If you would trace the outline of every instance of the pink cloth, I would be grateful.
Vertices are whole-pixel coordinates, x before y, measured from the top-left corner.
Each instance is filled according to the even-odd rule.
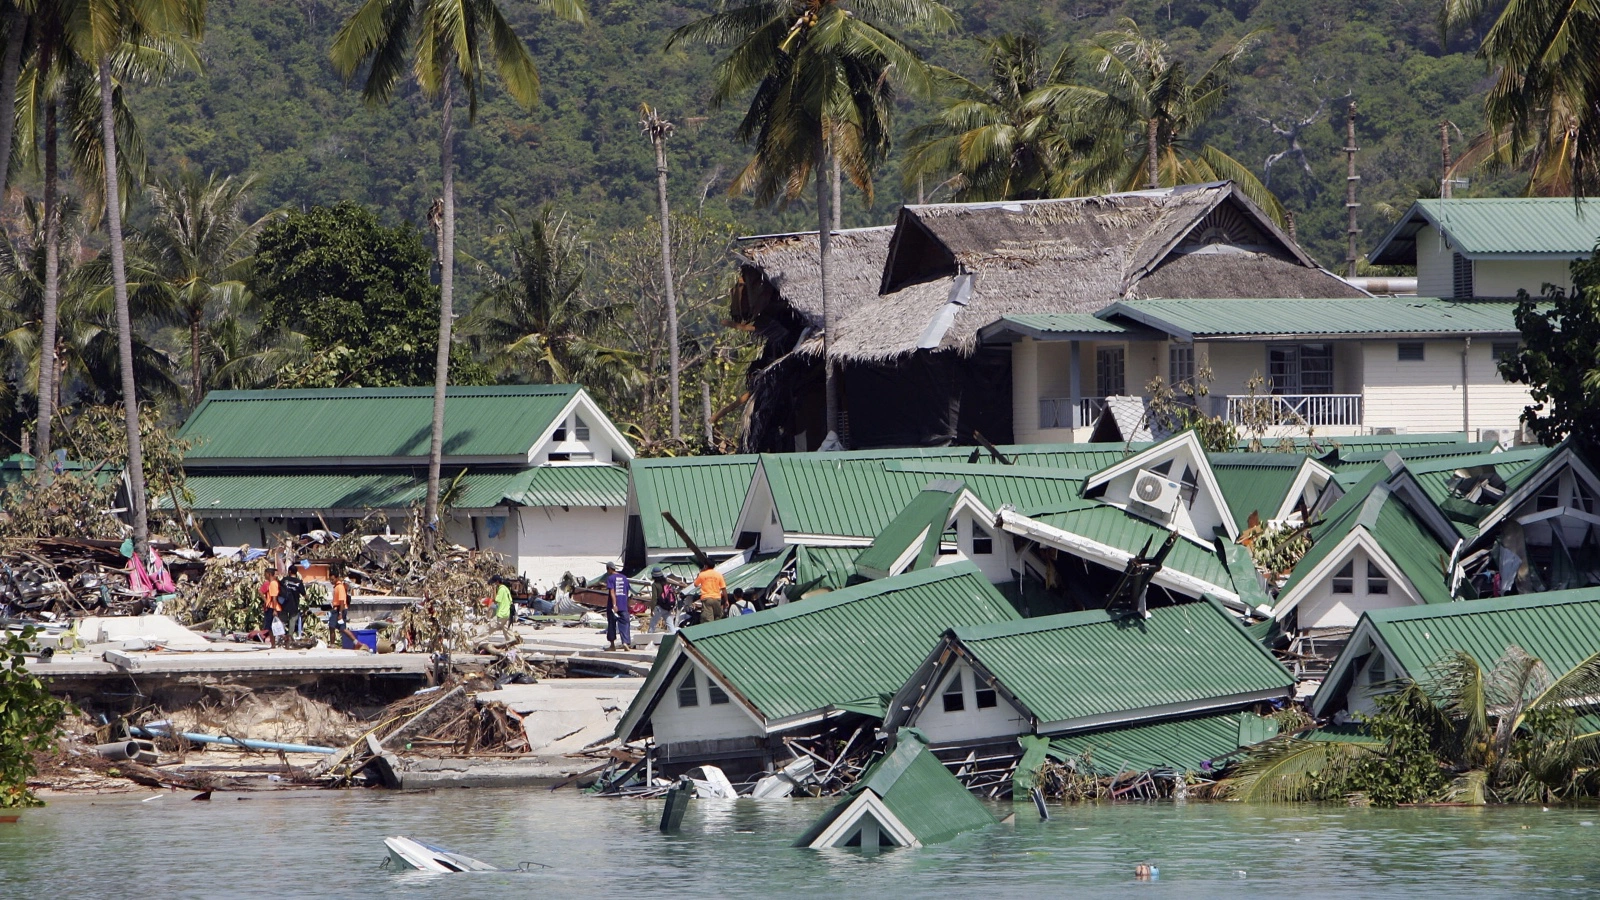
[[[130,559],[129,589],[134,594],[140,596],[149,596],[155,592],[155,587],[139,555],[135,553]]]
[[[159,553],[152,551],[149,571],[155,590],[159,593],[174,593],[176,589],[175,583],[171,575]]]

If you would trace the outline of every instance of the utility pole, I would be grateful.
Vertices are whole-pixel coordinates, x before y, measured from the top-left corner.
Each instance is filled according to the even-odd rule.
[[[711,388],[709,381],[702,381],[702,401],[705,437],[708,454],[716,453]]]
[[[1348,104],[1347,117],[1347,140],[1344,150],[1347,156],[1347,180],[1346,205],[1348,218],[1347,231],[1346,277],[1355,277],[1357,273],[1357,261],[1356,248],[1359,231],[1357,223],[1357,211],[1360,205],[1356,200],[1357,188],[1360,178],[1356,169],[1356,154],[1358,150],[1355,141],[1355,125],[1357,110],[1357,104],[1353,100]]]
[[[1449,136],[1450,129],[1456,127],[1453,122],[1444,119],[1440,124],[1441,150],[1442,155],[1441,198],[1447,200],[1453,198],[1453,187],[1457,180],[1452,177],[1453,161]]]
[[[665,152],[665,142],[675,127],[646,104],[641,104],[641,129],[653,144],[656,155],[656,172],[661,238],[661,251],[663,271],[669,358],[670,436],[675,442],[681,438],[680,377],[680,355],[677,312],[671,252],[670,219],[667,191],[667,168]]]

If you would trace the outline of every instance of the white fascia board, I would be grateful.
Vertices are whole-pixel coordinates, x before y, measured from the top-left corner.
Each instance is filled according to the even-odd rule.
[[[1485,543],[1495,529],[1519,507],[1540,493],[1551,480],[1559,477],[1563,467],[1570,467],[1576,477],[1582,478],[1593,493],[1600,495],[1600,479],[1578,456],[1569,445],[1547,458],[1540,477],[1531,479],[1506,496],[1481,520],[1478,534],[1469,549],[1475,549]]]
[[[1180,446],[1187,449],[1192,464],[1198,473],[1199,485],[1206,490],[1217,510],[1222,525],[1232,542],[1239,538],[1238,527],[1225,496],[1216,481],[1208,458],[1194,433],[1191,429],[1146,449],[1089,477],[1085,482],[1084,495],[1088,495],[1091,490],[1105,485],[1119,476],[1145,467],[1148,462],[1171,455]],[[1183,529],[1178,529],[1202,545],[1209,546],[1202,536]]]
[[[732,704],[737,706],[755,724],[766,732],[773,731],[772,724],[741,695],[691,644],[680,639],[677,644],[683,651],[684,655],[697,670],[723,690]]]
[[[920,715],[925,705],[927,697],[943,679],[943,674],[956,656],[952,647],[953,637],[947,633],[941,636],[933,650],[891,698],[883,723],[883,731],[893,733],[904,724],[913,723]]]
[[[1332,480],[1334,473],[1327,467],[1316,460],[1308,456],[1301,465],[1293,481],[1273,519],[1282,520],[1292,513],[1295,506],[1315,479],[1321,479],[1319,491],[1326,488],[1327,483]]]
[[[548,425],[529,449],[524,462],[531,463],[552,438],[555,431],[564,425],[571,414],[580,407],[588,414],[589,428],[597,428],[607,437],[613,448],[613,462],[626,462],[634,458],[635,452],[630,442],[620,433],[611,420],[588,395],[586,389],[580,387]]]
[[[765,457],[758,457],[754,471],[735,522],[732,534],[727,536],[731,544],[736,540],[738,535],[745,531],[755,531],[759,533],[765,529],[767,522],[756,523],[755,527],[750,527],[749,521],[754,503],[758,496],[765,496],[775,515],[776,509],[765,467]]]
[[[1040,523],[1009,509],[1002,509],[998,514],[1001,527],[1005,530],[1089,559],[1115,569],[1124,568],[1134,554],[1089,539],[1085,537]],[[1163,567],[1153,578],[1151,583],[1196,597],[1209,593],[1224,603],[1242,611],[1249,609],[1234,590],[1210,583],[1187,573]]]
[[[902,574],[917,557],[920,553],[923,544],[928,536],[931,526],[925,526],[900,554],[893,563],[890,570],[887,574],[890,576]]]
[[[750,562],[755,552],[755,547],[735,551],[732,555],[715,566],[713,570],[721,574],[726,575]]]
[[[898,846],[915,848],[922,846],[915,834],[896,817],[876,794],[869,790],[865,790],[806,847],[810,849],[823,849],[835,847],[844,843],[863,817],[870,815]]]
[[[1421,605],[1425,602],[1409,580],[1365,527],[1357,525],[1292,590],[1280,595],[1272,613],[1274,620],[1282,621],[1311,591],[1339,569],[1356,547],[1365,550],[1370,561],[1377,563],[1392,586],[1398,586],[1412,605]]]
[[[793,545],[804,545],[816,547],[825,547],[864,548],[869,547],[872,542],[871,538],[789,532],[784,532],[784,544]]]
[[[1056,737],[1110,726],[1144,724],[1149,722],[1211,711],[1241,708],[1253,703],[1283,698],[1292,694],[1293,687],[1284,687],[1127,711],[1119,711],[1074,719],[1040,723],[1036,732],[1043,736]]]

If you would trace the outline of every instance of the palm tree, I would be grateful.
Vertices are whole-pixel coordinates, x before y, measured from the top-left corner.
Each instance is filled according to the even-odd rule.
[[[1546,801],[1594,793],[1597,786],[1595,763],[1600,757],[1600,733],[1586,730],[1575,709],[1592,706],[1600,691],[1600,652],[1553,679],[1542,661],[1513,646],[1487,670],[1469,653],[1456,651],[1438,661],[1420,681],[1399,683],[1379,703],[1380,712],[1368,721],[1373,736],[1353,741],[1280,738],[1255,751],[1230,782],[1230,795],[1240,799],[1304,799],[1341,796],[1354,790],[1426,792],[1409,800],[1450,800],[1469,803]],[[1424,783],[1402,786],[1389,783],[1409,751]],[[1408,747],[1398,747],[1396,737],[1407,738]]]
[[[1461,156],[1452,164],[1445,177],[1454,179],[1477,168],[1491,173],[1514,169],[1528,171],[1529,178],[1523,192],[1525,196],[1573,196],[1579,186],[1574,177],[1579,145],[1582,139],[1580,117],[1569,108],[1566,98],[1557,96],[1543,109],[1524,140],[1518,141],[1508,129],[1486,131],[1476,137]]]
[[[511,212],[502,212],[516,271],[508,277],[492,273],[490,288],[474,309],[464,328],[479,342],[493,372],[502,378],[521,380],[529,375],[556,383],[579,381],[601,391],[627,388],[638,380],[632,353],[607,346],[598,339],[614,319],[618,310],[589,304],[584,294],[585,271],[584,250],[563,219],[546,207],[526,226]]]
[[[1067,114],[1074,105],[1083,106],[1098,100],[1101,93],[1074,83],[1076,61],[1069,50],[1063,50],[1051,61],[1045,60],[1041,43],[1030,35],[1010,34],[983,41],[989,76],[983,85],[951,72],[940,72],[947,93],[933,121],[914,130],[907,137],[916,144],[908,153],[903,178],[908,191],[923,177],[948,182],[954,200],[961,202],[1030,199],[1050,196],[1052,184],[1060,180],[1073,160],[1091,153],[1097,132]]]
[[[402,76],[404,59],[413,42],[417,46],[411,73],[428,98],[439,97],[442,109],[441,149],[442,195],[440,202],[439,240],[441,303],[433,417],[424,518],[431,530],[438,519],[439,485],[453,310],[453,275],[455,212],[453,191],[454,91],[457,76],[467,94],[470,122],[475,120],[485,55],[490,57],[510,96],[525,109],[533,109],[539,98],[538,70],[526,46],[515,33],[494,0],[366,0],[337,33],[330,56],[338,73],[348,81],[364,64],[369,66],[362,94],[369,103],[386,103]],[[539,7],[563,19],[580,23],[585,19],[583,0],[539,0]]]
[[[1122,18],[1115,29],[1099,33],[1087,52],[1088,67],[1106,80],[1106,89],[1097,101],[1089,101],[1107,127],[1116,128],[1129,137],[1112,158],[1101,159],[1102,164],[1071,172],[1057,188],[1060,195],[1091,193],[1106,189],[1132,190],[1229,179],[1282,225],[1287,223],[1283,206],[1246,165],[1196,136],[1230,96],[1235,63],[1256,44],[1260,32],[1252,32],[1229,46],[1209,68],[1191,80],[1189,66],[1174,56],[1168,43],[1144,33],[1133,19]],[[1112,164],[1110,184],[1103,182],[1106,162]]]
[[[253,180],[202,174],[185,166],[175,178],[161,178],[150,190],[155,219],[145,235],[153,252],[153,269],[146,287],[171,294],[174,305],[181,311],[190,339],[190,405],[195,407],[204,395],[202,336],[208,318],[219,309],[232,309],[240,304],[249,268],[253,261],[257,236],[272,214],[249,222],[243,212]]]
[[[871,200],[873,170],[888,154],[895,81],[921,93],[931,92],[932,74],[919,55],[885,28],[889,26],[913,26],[942,30],[954,26],[952,13],[935,0],[853,0],[848,8],[839,0],[745,0],[674,31],[667,47],[685,40],[732,47],[716,68],[711,104],[719,107],[750,91],[754,95],[736,134],[755,146],[752,159],[733,182],[732,192],[752,192],[760,203],[796,200],[814,179],[816,193],[826,381],[826,428],[834,441],[838,430],[838,394],[831,349],[835,314],[829,292],[832,210],[829,172],[836,157],[844,174]]]
[[[669,386],[670,430],[671,439],[677,442],[681,437],[679,326],[671,254],[670,216],[668,204],[665,142],[674,130],[674,125],[644,103],[641,107],[641,129],[651,141],[655,151],[665,306],[666,304],[669,353]]]
[[[131,314],[129,305],[118,164],[116,98],[119,84],[113,73],[114,56],[131,46],[164,45],[199,39],[204,29],[204,0],[82,0],[64,17],[66,42],[80,60],[93,61],[100,97],[100,132],[103,149],[104,190],[103,199],[111,263],[122,392],[128,443],[127,477],[130,495],[130,515],[136,552],[148,554],[148,524]]]
[[[30,23],[30,15],[37,3],[26,0],[7,0],[3,3],[4,17],[0,24],[4,31],[4,52],[0,56],[0,107],[6,114],[0,116],[0,191],[8,185],[16,117],[10,113],[15,107],[18,80],[25,54],[34,40]]]
[[[1536,3],[1514,0],[1506,4],[1482,40],[1478,53],[1495,77],[1484,102],[1488,129],[1507,145],[1508,157],[1519,160],[1529,151],[1563,149],[1565,165],[1570,169],[1570,191],[1580,197],[1600,186],[1600,66],[1595,65],[1595,48],[1600,45],[1600,16],[1592,3]],[[1443,32],[1478,21],[1491,4],[1482,0],[1442,0],[1441,25]]]

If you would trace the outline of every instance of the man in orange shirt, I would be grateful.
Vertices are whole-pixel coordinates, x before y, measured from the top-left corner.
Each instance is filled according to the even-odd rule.
[[[330,642],[335,641],[345,634],[348,627],[349,585],[344,573],[341,570],[335,578],[331,596],[331,608],[329,623]],[[351,635],[352,644],[356,643]]]
[[[722,575],[707,561],[693,583],[699,589],[702,608],[702,622],[714,621],[724,617],[723,606],[723,599],[726,589],[726,582]]]
[[[276,639],[273,624],[277,621],[281,607],[279,600],[280,588],[276,569],[269,568],[266,573],[265,580],[260,589],[264,599],[264,628],[270,646],[275,647]]]

